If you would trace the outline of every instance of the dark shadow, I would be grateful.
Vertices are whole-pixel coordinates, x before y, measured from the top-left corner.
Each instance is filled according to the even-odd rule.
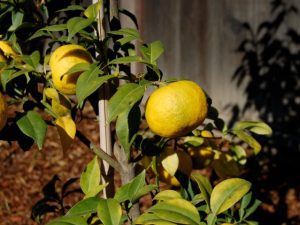
[[[259,113],[259,119],[269,124],[273,130],[272,136],[267,138],[258,138],[264,147],[261,153],[254,159],[250,160],[248,177],[252,182],[259,199],[263,201],[262,206],[257,214],[257,219],[262,224],[300,224],[299,210],[296,217],[289,213],[296,212],[292,208],[288,199],[292,197],[288,194],[292,189],[296,193],[293,204],[299,204],[300,176],[300,81],[300,33],[288,24],[288,19],[292,16],[299,17],[297,8],[282,0],[273,0],[271,4],[270,20],[262,22],[255,31],[250,24],[244,22],[243,26],[249,35],[239,46],[238,52],[243,55],[242,62],[233,75],[233,79],[239,87],[243,82],[247,82],[245,90],[247,97],[247,101],[243,108],[233,107],[234,118],[231,122],[240,118],[246,111],[256,109]]]

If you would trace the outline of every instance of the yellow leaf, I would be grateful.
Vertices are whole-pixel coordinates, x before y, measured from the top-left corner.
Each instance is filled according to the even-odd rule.
[[[212,132],[207,130],[202,130],[201,132],[201,136],[205,138],[213,138],[214,137]]]
[[[173,152],[175,153],[169,155],[162,160],[161,163],[164,169],[172,176],[174,176],[178,168],[179,164],[179,158],[176,152]]]
[[[71,116],[68,115],[68,116],[59,117],[55,122],[60,138],[63,149],[64,150],[68,149],[70,146],[72,142],[75,137],[76,133],[76,127],[75,123],[72,119]]]
[[[47,98],[54,99],[57,101],[59,101],[59,95],[56,89],[52,88],[45,88],[44,91],[44,93]]]
[[[70,109],[65,106],[59,102],[53,99],[52,102],[52,111],[59,116],[64,116],[70,113]]]

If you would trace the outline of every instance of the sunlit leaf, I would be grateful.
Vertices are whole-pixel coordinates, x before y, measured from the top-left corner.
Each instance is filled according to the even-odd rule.
[[[119,114],[116,123],[116,133],[121,144],[122,145],[127,156],[129,156],[130,152],[130,148],[133,140],[134,140],[134,135],[137,131],[139,127],[140,122],[141,114],[140,110],[138,106],[136,106],[131,109],[125,111]]]
[[[172,199],[175,199],[182,198],[181,194],[178,192],[174,190],[165,190],[160,192],[153,198],[156,200],[160,201],[164,201]]]
[[[76,86],[76,94],[78,101],[79,106],[85,99],[93,93],[106,82],[111,79],[115,77],[114,75],[109,75],[99,76],[104,73],[97,66],[93,66],[91,69],[84,72],[80,75],[77,81]]]
[[[87,18],[91,19],[95,19],[97,16],[101,8],[102,4],[102,0],[97,0],[99,1],[95,3],[90,5],[89,6],[84,12],[84,14]]]
[[[163,45],[161,41],[156,41],[151,43],[150,43],[145,46],[141,46],[141,50],[146,60],[151,64],[157,65],[156,64],[156,60],[160,57],[164,50],[164,49]]]
[[[63,216],[65,217],[61,217],[53,220],[46,224],[47,225],[88,225],[87,223],[82,217],[78,216]]]
[[[200,216],[197,209],[196,210],[195,206],[188,201],[184,199],[171,199],[171,200],[159,202],[147,210],[146,213],[152,219],[153,219],[152,214],[153,214],[158,218],[164,221],[179,224],[198,225],[200,222]],[[147,215],[142,215],[142,216],[138,218],[135,222],[135,224],[144,224],[148,220]]]
[[[53,24],[55,25],[46,26],[40,29],[42,31],[56,32],[60,31],[65,30],[67,29],[67,25],[65,24]]]
[[[194,172],[194,173],[191,174],[191,178],[196,182],[205,201],[208,206],[210,206],[210,198],[212,191],[212,187],[207,177],[206,177],[199,173]]]
[[[97,156],[95,156],[93,160],[90,162],[88,164],[85,170],[81,175],[80,180],[80,186],[85,195],[86,198],[90,197],[94,197],[97,194],[104,188],[106,184],[104,185],[100,185],[101,176],[100,175],[100,168]]]
[[[246,132],[242,130],[236,130],[232,131],[232,132],[239,137],[242,141],[246,142],[249,146],[253,148],[255,154],[258,154],[259,153],[261,149],[261,145],[250,135]]]
[[[183,143],[190,145],[188,146],[196,147],[200,147],[204,142],[204,138],[200,137],[192,136],[186,136],[188,137],[184,137],[183,141],[185,142]]]
[[[122,213],[122,209],[118,201],[114,199],[100,199],[99,203],[97,207],[97,214],[99,218],[104,225],[119,225],[121,220]]]
[[[72,18],[68,20],[67,24],[68,32],[68,41],[70,41],[75,34],[87,27],[93,22],[93,19],[86,19],[79,17],[72,17]]]
[[[231,207],[236,203],[250,190],[251,184],[251,183],[243,179],[239,178],[232,178],[223,181],[216,185],[213,190],[211,195],[210,202],[211,209],[215,216],[225,211]]]
[[[61,117],[60,117],[55,120],[55,124],[63,129],[70,138],[74,139],[76,134],[76,125],[71,116],[69,115]]]
[[[261,135],[268,135],[272,134],[272,130],[270,126],[263,122],[251,121],[240,121],[242,122],[238,122],[234,127],[233,130],[240,130],[247,129],[252,132]]]
[[[28,111],[26,115],[21,118],[17,121],[17,124],[20,130],[26,135],[32,138],[36,143],[39,149],[43,149],[42,148],[44,142],[47,129],[47,125],[40,115],[40,114],[34,111]]]
[[[110,64],[126,64],[136,62],[141,62],[142,60],[143,59],[139,56],[124,56],[126,57],[122,57],[114,59],[113,60],[108,63]]]
[[[80,201],[73,206],[66,214],[66,216],[82,216],[97,212],[97,207],[100,201],[100,198],[98,197],[89,197],[91,198],[86,198]]]
[[[173,153],[168,155],[163,159],[162,159],[161,163],[164,169],[172,176],[174,176],[178,168],[179,164],[179,158],[176,152]]]
[[[133,107],[143,96],[145,91],[145,87],[134,83],[127,83],[129,84],[122,85],[118,90],[111,98],[108,103],[108,122],[110,122],[116,118],[119,114]]]

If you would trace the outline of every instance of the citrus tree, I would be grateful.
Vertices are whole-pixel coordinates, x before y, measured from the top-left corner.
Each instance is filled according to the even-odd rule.
[[[258,224],[249,218],[261,202],[252,197],[250,182],[242,178],[249,157],[255,157],[262,148],[252,135],[270,135],[271,128],[263,122],[245,121],[236,123],[234,127],[228,127],[219,116],[217,109],[212,106],[212,101],[199,85],[189,80],[164,80],[162,72],[157,63],[164,50],[163,45],[159,40],[145,44],[137,28],[121,28],[118,18],[118,12],[124,13],[136,22],[134,16],[126,10],[118,10],[112,2],[100,1],[85,7],[78,2],[64,1],[45,1],[7,0],[0,3],[1,40],[0,45],[1,90],[0,99],[0,119],[1,139],[9,141],[19,141],[21,148],[28,148],[35,143],[42,151],[47,127],[56,126],[63,149],[67,149],[76,137],[90,148],[95,155],[94,159],[87,165],[80,178],[80,187],[85,196],[63,215],[49,222],[49,225],[73,225],[102,224],[106,225],[131,224]],[[100,119],[98,101],[103,90],[108,97],[105,120],[97,121],[110,128],[114,150],[113,155],[99,147],[76,129],[76,119],[89,102]],[[121,175],[122,185],[115,190],[108,181],[102,178],[100,168],[101,160]],[[33,216],[37,219],[45,213],[57,210],[59,206],[49,206],[46,201],[42,201],[33,208]],[[138,202],[145,195],[150,195],[152,199],[152,206],[141,213]],[[7,116],[7,107],[17,103],[21,108],[14,118]],[[131,66],[137,63],[142,65],[143,72],[134,73]],[[202,168],[211,171],[211,175],[204,175]]]

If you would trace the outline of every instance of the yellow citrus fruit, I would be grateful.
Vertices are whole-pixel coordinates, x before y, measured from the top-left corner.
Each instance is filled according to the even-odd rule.
[[[214,157],[214,153],[211,147],[209,146],[201,146],[197,148],[189,148],[188,151],[189,154],[192,158],[193,164],[193,168],[196,169],[202,169],[207,167],[211,165],[213,161]]]
[[[78,72],[70,74],[65,74],[68,70],[77,64],[82,63],[92,63],[92,59],[88,51],[83,47],[79,45],[73,44],[67,44],[69,45],[64,45],[56,49],[52,54],[50,58],[50,68],[52,72],[52,76],[54,87],[59,91],[64,94],[76,94],[76,83],[79,76],[82,72]]]
[[[191,158],[186,152],[179,150],[175,151],[171,148],[166,148],[159,157],[158,160],[158,166],[159,176],[160,180],[168,184],[175,186],[180,186],[180,184],[176,177],[171,175],[165,170],[161,164],[161,161],[168,156],[175,153],[173,152],[176,152],[177,153],[179,160],[178,170],[187,176],[191,176],[190,175],[192,171],[192,162]]]
[[[221,223],[223,224],[219,224],[222,225],[235,225],[231,223]]]
[[[0,92],[0,131],[2,130],[5,125],[7,121],[7,106],[6,101],[3,95]]]
[[[146,104],[145,115],[149,127],[154,133],[164,137],[172,138],[184,135],[193,130],[203,122],[207,114],[207,109],[208,109],[206,97],[202,89],[194,81],[182,80],[171,83],[161,87],[154,91],[150,96]]]

